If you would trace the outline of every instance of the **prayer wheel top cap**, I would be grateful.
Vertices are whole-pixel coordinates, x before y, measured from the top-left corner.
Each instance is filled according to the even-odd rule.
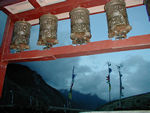
[[[88,14],[89,14],[89,10],[86,8],[80,7],[76,7],[78,8],[75,8],[68,14],[73,15],[71,14],[77,11],[82,12],[82,11],[87,13]]]
[[[21,23],[28,24],[26,25],[31,26],[31,24],[26,21],[16,21],[15,24]]]
[[[125,7],[126,4],[124,0],[110,0],[110,1],[106,3],[104,9],[105,7],[105,11],[107,7],[108,8],[112,5],[118,5],[116,4],[124,5]]]
[[[40,17],[40,20],[48,18],[55,18],[57,21],[58,19],[56,16],[49,13],[47,14],[45,14]]]

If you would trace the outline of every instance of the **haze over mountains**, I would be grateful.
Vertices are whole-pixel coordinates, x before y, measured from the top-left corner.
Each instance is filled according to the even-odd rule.
[[[72,107],[77,108],[90,110],[94,110],[98,107],[99,107],[104,104],[106,103],[106,101],[102,99],[101,99],[96,95],[87,94],[83,94],[77,91],[74,91],[73,89],[72,94]],[[60,91],[65,97],[67,101],[68,98],[68,90],[60,90]]]

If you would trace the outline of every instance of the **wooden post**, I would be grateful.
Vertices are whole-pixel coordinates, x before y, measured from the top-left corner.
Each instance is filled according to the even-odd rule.
[[[4,61],[4,59],[9,53],[9,47],[12,35],[13,27],[13,23],[10,18],[9,16],[7,19],[7,22],[5,28],[3,39],[2,45],[0,49],[0,99],[2,97],[2,93],[3,87],[5,76],[6,71],[8,62],[6,61]]]
[[[5,76],[7,65],[7,63],[0,62],[0,97],[2,97],[2,93],[3,87]]]

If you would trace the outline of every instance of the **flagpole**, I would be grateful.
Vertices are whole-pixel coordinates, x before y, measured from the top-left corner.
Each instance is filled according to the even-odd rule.
[[[111,89],[110,78],[110,74],[111,72],[110,71],[111,67],[110,69],[111,63],[110,62],[106,63],[108,64],[108,80],[109,90],[108,88],[109,92],[109,103],[111,100]]]
[[[120,68],[123,66],[119,65],[116,67],[118,68],[119,78],[120,86],[120,90],[119,103],[119,107],[121,108],[122,107],[121,103],[121,99],[123,95],[122,90],[123,89],[125,88],[122,86],[122,78],[121,80],[122,75],[120,69]]]
[[[74,84],[74,80],[75,76],[76,76],[74,72],[75,68],[75,66],[73,66],[72,73],[72,80],[69,93],[68,94],[68,104],[69,106],[67,107],[71,107],[72,94],[72,89]]]
[[[109,79],[109,83],[108,84],[110,85],[110,78],[109,65],[109,61],[108,64],[108,71],[109,75],[108,73]],[[111,97],[110,90],[110,86],[109,87],[109,103],[111,101]]]
[[[74,72],[75,66],[73,66],[72,74],[74,74]]]

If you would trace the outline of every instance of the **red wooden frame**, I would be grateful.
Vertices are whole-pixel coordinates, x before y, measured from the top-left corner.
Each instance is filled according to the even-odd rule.
[[[20,62],[33,61],[50,60],[54,60],[60,58],[73,57],[87,55],[97,54],[113,52],[124,51],[130,50],[143,49],[150,48],[150,34],[146,35],[145,35],[130,37],[128,39],[112,41],[113,40],[108,40],[93,42],[89,43],[85,45],[75,46],[71,46],[73,45],[58,47],[52,48],[49,50],[39,50],[27,51],[19,53],[11,54],[9,51],[9,45],[10,43],[13,30],[13,24],[14,22],[9,18],[8,18],[5,31],[2,45],[0,55],[0,95],[1,97],[2,91],[3,83],[5,75],[6,68],[8,63],[11,62]]]
[[[99,54],[112,52],[125,51],[130,50],[143,49],[150,48],[150,34],[138,36],[130,37],[128,39],[120,40],[114,40],[116,41],[108,40],[93,42],[91,42],[85,45],[75,46],[71,46],[73,45],[58,47],[52,48],[49,50],[39,50],[27,51],[19,53],[11,54],[9,48],[9,47],[11,40],[13,29],[14,22],[20,17],[24,18],[27,20],[31,20],[35,18],[38,18],[41,14],[46,13],[50,10],[53,10],[53,13],[61,13],[63,8],[63,12],[70,10],[74,7],[78,6],[80,3],[80,6],[84,6],[84,3],[88,8],[88,4],[90,6],[95,6],[99,4],[99,3],[104,4],[107,0],[98,0],[93,3],[92,0],[84,0],[81,4],[80,0],[78,2],[75,0],[69,0],[68,4],[61,3],[54,6],[52,4],[51,7],[47,6],[46,6],[42,8],[38,5],[40,4],[35,3],[35,0],[29,0],[29,1],[35,8],[33,13],[33,10],[13,15],[6,11],[8,13],[8,17],[7,21],[3,38],[3,42],[1,47],[0,50],[0,97],[2,96],[2,92],[3,84],[5,76],[6,69],[9,62],[20,62],[33,61],[50,60],[54,60],[60,58],[73,57],[86,55]],[[3,4],[0,4],[0,9],[3,9],[2,5],[3,6],[21,1],[25,1],[23,0],[12,0],[11,2],[8,0],[4,0]],[[28,18],[28,14],[33,15],[29,17]],[[72,5],[69,8],[68,5]],[[40,13],[40,10],[42,10],[42,13]],[[4,1],[9,1],[8,3]],[[102,2],[104,2],[104,3],[100,3]]]
[[[10,16],[13,21],[24,20],[28,21],[31,20],[39,18],[44,14],[48,13],[55,14],[53,15],[69,12],[74,8],[78,7],[79,6],[87,8],[98,6],[106,4],[106,3],[111,0],[66,0],[66,1],[55,4],[49,5],[42,7],[38,4],[39,3],[35,1],[37,0],[27,0],[33,5],[34,9],[27,11],[16,14],[11,14],[8,10],[7,11],[4,7],[12,4],[22,2],[26,0],[2,0],[2,2],[0,2],[0,7],[6,14]],[[144,4],[139,4],[137,5],[133,5],[129,7],[137,6],[142,5]],[[96,13],[98,13],[102,12],[101,11],[97,12]],[[91,14],[95,14],[95,13],[91,13]],[[62,18],[65,19],[67,18]]]

